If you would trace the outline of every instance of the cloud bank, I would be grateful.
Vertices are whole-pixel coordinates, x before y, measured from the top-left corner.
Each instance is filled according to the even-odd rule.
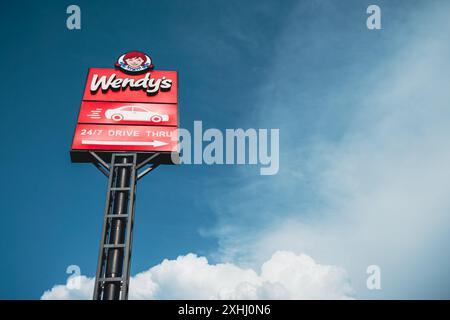
[[[191,253],[173,260],[165,260],[160,264],[131,278],[130,287],[130,299],[348,299],[352,297],[352,289],[345,271],[338,267],[317,264],[312,258],[306,255],[299,255],[286,251],[278,251],[267,261],[262,264],[259,272],[249,269],[244,269],[230,263],[210,264],[206,258]],[[76,279],[70,278],[65,285],[57,285],[43,294],[41,299],[45,300],[68,299],[92,299],[94,279],[79,275]],[[75,288],[75,282],[79,282],[79,286]]]

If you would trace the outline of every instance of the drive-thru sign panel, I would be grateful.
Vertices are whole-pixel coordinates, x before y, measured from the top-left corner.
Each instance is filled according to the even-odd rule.
[[[163,150],[177,152],[177,127],[147,126],[104,125],[92,124],[78,124],[75,135],[76,139],[74,140],[73,147],[75,149],[104,150],[135,151],[146,151]]]

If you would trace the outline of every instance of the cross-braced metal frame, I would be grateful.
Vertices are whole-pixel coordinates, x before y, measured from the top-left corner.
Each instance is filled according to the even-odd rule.
[[[160,155],[157,152],[138,164],[138,153],[112,153],[110,164],[106,163],[96,152],[89,151],[93,157],[95,166],[108,177],[108,185],[98,261],[93,298],[95,300],[127,300],[128,296],[133,229],[136,182],[159,165],[149,163]],[[148,168],[143,169],[148,164]]]

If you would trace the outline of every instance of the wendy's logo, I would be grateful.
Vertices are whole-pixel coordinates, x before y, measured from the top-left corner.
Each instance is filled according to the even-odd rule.
[[[130,74],[139,74],[153,68],[150,57],[144,53],[139,51],[132,51],[124,54],[119,57],[115,66],[120,69],[124,72]]]

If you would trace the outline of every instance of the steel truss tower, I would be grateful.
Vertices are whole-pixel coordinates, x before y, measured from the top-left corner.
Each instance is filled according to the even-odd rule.
[[[134,210],[137,181],[159,165],[153,164],[140,172],[138,171],[159,155],[159,153],[152,154],[145,160],[138,164],[138,153],[112,153],[110,165],[94,152],[89,151],[93,157],[95,166],[108,177],[108,183],[104,216],[98,261],[93,298],[95,300],[127,300],[129,287],[131,254],[133,234]]]

